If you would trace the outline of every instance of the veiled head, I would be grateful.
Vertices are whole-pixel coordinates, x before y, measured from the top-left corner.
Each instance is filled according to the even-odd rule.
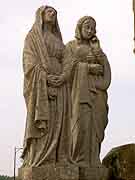
[[[36,23],[43,24],[43,23],[54,22],[54,25],[56,23],[57,19],[57,12],[53,7],[49,6],[41,6],[41,7],[37,9],[36,14]]]
[[[61,39],[62,39],[61,33],[60,30],[58,23],[57,16],[57,12],[53,7],[49,6],[42,6],[39,8],[38,9],[36,13],[36,18],[35,22],[36,26],[42,30],[44,29],[44,28],[47,24],[51,24],[53,27],[53,33]]]
[[[43,21],[44,23],[48,23],[54,25],[55,25],[57,16],[57,13],[55,9],[53,8],[48,6],[48,8],[47,6],[43,12]]]
[[[78,22],[76,27],[75,36],[77,40],[84,40],[82,39],[88,40],[92,38],[94,35],[95,37],[96,31],[96,22],[93,17],[89,16],[85,16],[81,18],[80,18]]]

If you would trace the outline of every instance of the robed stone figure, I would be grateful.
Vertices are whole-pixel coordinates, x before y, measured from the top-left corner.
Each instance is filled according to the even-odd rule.
[[[43,167],[49,164],[63,163],[63,165],[68,164],[70,167],[70,173],[69,178],[76,172],[76,168],[93,168],[97,169],[101,166],[100,157],[99,158],[101,144],[104,138],[104,132],[108,122],[108,115],[107,90],[111,81],[111,72],[109,63],[107,58],[100,46],[100,42],[96,34],[96,21],[90,16],[85,16],[79,19],[76,28],[74,40],[69,42],[65,47],[63,43],[62,38],[57,19],[57,13],[55,9],[49,6],[41,6],[36,13],[36,19],[34,24],[26,37],[24,46],[23,55],[24,83],[24,94],[27,110],[27,115],[24,142],[24,145],[22,157],[24,160],[23,167]],[[68,173],[67,169],[64,174]]]
[[[36,19],[34,24],[29,32],[26,37],[25,42],[23,53],[24,84],[24,94],[27,110],[26,128],[25,129],[24,145],[22,157],[24,160],[23,167],[36,167],[50,163],[55,163],[61,161],[67,161],[69,145],[69,122],[70,108],[68,100],[70,100],[69,95],[68,88],[65,83],[58,87],[54,86],[52,80],[55,76],[59,76],[62,72],[63,56],[64,46],[62,38],[57,19],[57,13],[55,9],[51,7],[47,6],[42,6],[37,10],[36,15]]]
[[[78,22],[76,27],[75,36],[75,40],[69,42],[66,46],[64,56],[64,63],[63,78],[68,79],[70,83],[72,115],[71,120],[71,158],[73,163],[80,167],[94,168],[101,167],[100,156],[99,158],[101,144],[104,138],[104,132],[108,122],[108,105],[107,101],[108,97],[107,94],[107,90],[110,84],[111,80],[111,72],[109,63],[107,58],[100,46],[100,43],[96,35],[96,21],[92,17],[88,16],[83,16]]]

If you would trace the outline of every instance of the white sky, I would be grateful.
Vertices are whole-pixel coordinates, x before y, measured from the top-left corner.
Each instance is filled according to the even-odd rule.
[[[101,157],[104,157],[107,152],[113,147],[128,143],[135,143],[135,112],[134,108],[135,96],[135,57],[133,54],[133,23],[132,0],[86,0],[82,1],[74,0],[61,0],[57,1],[51,0],[52,1],[38,0],[25,0],[21,1],[15,0],[10,1],[6,0],[1,2],[0,11],[0,57],[1,61],[0,66],[0,115],[1,119],[0,128],[0,174],[13,175],[13,166],[14,146],[21,147],[23,142],[23,138],[24,132],[26,111],[22,92],[23,86],[22,57],[23,42],[26,34],[31,27],[33,22],[36,9],[42,5],[48,4],[51,5],[58,10],[58,17],[63,37],[65,43],[74,38],[74,32],[77,20],[84,15],[91,15],[96,19],[97,25],[98,37],[99,37],[104,51],[107,55],[112,68],[112,82],[109,91],[109,105],[110,109],[109,114],[109,123],[106,130],[106,136],[102,145]]]

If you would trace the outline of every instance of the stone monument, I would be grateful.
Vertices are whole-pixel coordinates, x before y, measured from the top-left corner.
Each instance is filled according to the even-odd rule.
[[[107,180],[135,180],[135,144],[128,144],[114,148],[107,154],[103,160],[103,164],[108,168],[109,168],[109,179]]]
[[[96,22],[91,16],[85,16],[80,19],[77,24],[75,34],[75,40],[71,41],[65,46],[63,43],[62,38],[57,19],[57,12],[53,7],[47,6],[42,6],[37,10],[35,22],[25,39],[23,54],[24,84],[24,94],[27,110],[26,126],[25,131],[23,150],[22,156],[23,160],[23,164],[19,171],[19,178],[22,180],[53,180],[57,179],[66,180],[104,180],[107,176],[107,169],[101,164],[99,156],[101,144],[104,138],[104,131],[108,122],[107,90],[110,84],[111,78],[111,72],[109,63],[106,56],[100,46],[99,38],[96,35]]]

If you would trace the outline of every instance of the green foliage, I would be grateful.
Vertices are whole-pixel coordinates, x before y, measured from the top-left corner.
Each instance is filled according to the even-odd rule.
[[[13,177],[11,177],[4,175],[0,175],[0,180],[13,180]]]

